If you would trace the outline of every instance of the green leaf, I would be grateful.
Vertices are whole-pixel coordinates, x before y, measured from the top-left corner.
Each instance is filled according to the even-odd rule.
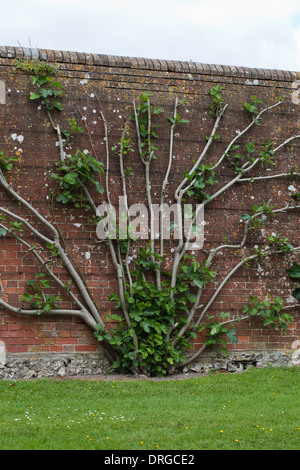
[[[95,182],[95,185],[97,189],[100,194],[103,194],[104,190],[103,186],[102,185],[101,186],[99,182]]]
[[[266,326],[270,324],[273,324],[273,319],[271,318],[266,318],[264,321],[264,326]]]
[[[257,315],[258,313],[258,309],[253,306],[249,309],[249,314],[252,315]]]
[[[55,101],[53,101],[53,104],[54,108],[55,108],[60,111],[64,108],[63,107],[62,103]]]
[[[64,86],[58,81],[54,81],[50,83],[52,84],[51,85],[61,89],[64,89]]]
[[[191,303],[195,303],[197,299],[197,296],[193,294],[189,294],[188,293],[187,298]]]
[[[59,176],[55,173],[51,173],[51,175],[50,175],[52,179],[57,179],[61,180],[61,177]]]
[[[35,100],[41,98],[41,94],[37,94],[32,92],[30,94],[30,100]]]
[[[0,236],[4,236],[3,237],[7,234],[7,230],[3,228],[0,228]]]
[[[193,282],[197,287],[201,289],[203,287],[204,283],[203,281],[194,279]]]
[[[41,286],[45,288],[50,288],[50,286],[51,286],[49,281],[47,280],[41,280],[40,283]]]
[[[33,79],[33,84],[37,83],[36,82],[41,86],[45,85],[45,84],[50,82],[50,78],[48,76],[40,75],[37,78],[36,76],[34,81]]]
[[[22,301],[28,302],[32,302],[34,297],[33,295],[26,293],[19,299]]]
[[[45,276],[45,274],[43,273],[40,272],[36,273],[35,277],[38,278],[46,277]]]
[[[72,185],[73,185],[77,182],[78,174],[77,172],[73,172],[66,174],[64,177],[64,181]]]
[[[228,330],[226,334],[229,340],[234,344],[238,343],[238,338],[235,336],[236,334],[235,330]]]
[[[23,232],[22,227],[22,223],[20,222],[14,221],[16,222],[10,223],[13,228],[18,231]]]
[[[300,265],[298,263],[294,262],[292,268],[291,268],[287,270],[286,269],[287,275],[288,273],[290,277],[295,278],[300,278]]]
[[[213,336],[219,333],[220,329],[220,325],[216,324],[218,325],[214,325],[211,329],[210,335],[211,334]]]
[[[47,89],[43,88],[45,89],[41,89],[40,95],[45,99],[46,98],[49,96],[52,96],[53,92],[51,89]]]
[[[293,297],[297,299],[298,300],[300,300],[300,287],[296,289],[292,292]]]
[[[228,354],[228,350],[225,348],[221,348],[221,354],[222,354],[224,358],[226,358]]]
[[[146,331],[148,334],[150,331],[150,326],[149,328],[150,323],[144,320],[144,321],[141,322],[141,324],[145,332]]]
[[[112,314],[109,318],[112,320],[119,321],[123,320],[122,319],[122,317],[116,314]]]

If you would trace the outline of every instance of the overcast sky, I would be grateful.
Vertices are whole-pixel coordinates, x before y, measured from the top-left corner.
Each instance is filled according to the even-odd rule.
[[[230,65],[300,71],[300,0],[50,0],[15,0],[1,2],[0,19],[0,45],[30,47],[139,57],[193,61],[211,64]]]

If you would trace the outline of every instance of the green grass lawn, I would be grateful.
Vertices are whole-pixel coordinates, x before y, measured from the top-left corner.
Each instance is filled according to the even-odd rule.
[[[0,450],[93,450],[210,450],[300,450],[300,368],[251,369],[243,374],[215,374],[180,380],[158,381],[113,381],[108,379],[104,381],[68,380],[0,381]]]

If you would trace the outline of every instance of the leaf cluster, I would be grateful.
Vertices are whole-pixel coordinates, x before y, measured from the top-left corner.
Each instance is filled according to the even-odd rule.
[[[272,299],[268,300],[263,300],[250,296],[249,299],[250,302],[249,305],[243,305],[242,312],[247,314],[251,316],[259,316],[264,319],[263,326],[270,326],[274,328],[280,328],[285,334],[288,326],[288,323],[292,321],[292,317],[290,314],[283,312],[284,302],[281,297],[276,297]]]
[[[20,59],[16,61],[15,66],[23,72],[30,74],[31,82],[37,88],[37,92],[30,92],[30,100],[34,101],[39,100],[42,106],[49,111],[57,110],[62,111],[63,107],[61,101],[59,101],[63,94],[64,86],[52,77],[57,73],[58,68],[58,64],[50,64],[46,62],[33,60]]]
[[[215,118],[219,116],[223,107],[225,103],[225,100],[222,94],[223,87],[219,85],[217,85],[208,90],[208,94],[211,96],[212,100],[212,104],[210,108],[210,115]]]
[[[95,180],[95,174],[99,173],[104,174],[103,163],[98,161],[88,153],[78,150],[75,154],[65,157],[64,161],[56,163],[57,172],[51,173],[51,178],[59,182],[59,193],[56,198],[57,201],[65,204],[72,203],[75,207],[90,208],[88,199],[84,193],[81,185],[91,182],[100,194],[104,193],[104,188],[99,182]]]
[[[189,196],[194,196],[195,199],[201,203],[205,200],[209,200],[210,196],[209,192],[206,192],[207,185],[213,186],[215,184],[219,182],[215,175],[215,172],[212,170],[211,165],[207,165],[200,163],[197,168],[193,173],[185,172],[184,175],[190,182],[189,189],[185,192]]]
[[[158,124],[154,123],[156,117],[163,113],[164,109],[161,107],[152,105],[150,98],[154,95],[151,93],[143,93],[140,97],[139,101],[136,107],[137,116],[140,139],[140,145],[142,152],[142,156],[145,161],[158,159],[155,152],[159,149],[154,141],[160,136],[157,133]],[[189,120],[182,118],[177,112],[176,115],[167,119],[174,127],[180,124],[189,123]],[[136,122],[136,116],[132,115],[131,120]],[[180,100],[179,106],[183,104],[185,100]]]
[[[153,95],[152,93],[143,93],[140,97],[139,101],[136,107],[137,116],[139,128],[140,140],[140,145],[142,152],[142,156],[146,161],[150,159],[156,159],[157,157],[155,153],[158,149],[154,141],[159,137],[156,131],[158,127],[158,124],[154,124],[152,118],[157,116],[163,112],[163,107],[156,107],[151,104],[150,99]],[[135,121],[136,119],[135,115],[132,115],[130,120]]]
[[[59,302],[63,299],[59,296],[55,296],[51,294],[45,294],[43,290],[51,287],[50,282],[45,278],[45,274],[41,273],[36,273],[34,280],[30,280],[25,283],[29,287],[30,293],[25,293],[20,297],[20,301],[28,303],[32,309],[36,309],[37,316],[43,314],[41,313],[46,313],[53,309],[59,308]]]
[[[15,63],[15,67],[23,72],[28,74],[37,76],[40,75],[46,75],[50,76],[56,74],[58,69],[58,64],[54,63],[49,63],[45,61],[41,61],[32,59],[31,60],[20,58],[21,59],[16,59]]]
[[[271,234],[273,235],[267,237],[269,241],[269,246],[270,248],[274,248],[279,251],[284,252],[290,252],[294,251],[294,247],[290,242],[288,238],[280,236],[282,235],[280,234],[275,235]]]
[[[61,134],[65,137],[66,141],[65,143],[69,142],[74,136],[77,133],[83,133],[84,130],[83,127],[79,126],[76,121],[74,117],[71,119],[67,119],[67,120],[69,124],[69,129],[62,129]]]
[[[12,163],[18,160],[18,158],[16,157],[9,157],[5,155],[3,151],[0,151],[0,168],[1,170],[10,171],[12,170],[14,163]]]
[[[19,232],[19,236],[23,234],[23,230],[22,226],[23,226],[22,222],[16,221],[10,221],[9,224],[9,228],[1,227],[0,230],[0,236],[6,236],[8,232],[11,233],[14,231]],[[0,216],[0,220],[4,221],[6,220],[6,216],[1,214]]]
[[[295,280],[299,280],[300,278],[300,265],[296,262],[294,262],[292,267],[290,269],[286,270],[287,274],[289,275],[291,279]],[[298,300],[300,300],[300,285],[298,288],[294,289],[292,293],[293,297],[297,299]]]
[[[62,111],[63,107],[62,103],[58,100],[62,97],[64,86],[60,82],[47,75],[31,75],[32,84],[36,86],[38,90],[37,92],[30,92],[30,100],[40,100],[41,105],[42,105],[49,111],[57,110]]]
[[[246,142],[245,147],[246,157],[249,163],[252,164],[258,159],[263,163],[274,165],[274,156],[273,141],[267,140],[262,143],[262,150],[258,152],[258,156],[255,156],[255,152],[256,148],[254,142]],[[236,174],[243,173],[244,171],[243,166],[245,159],[242,153],[239,152],[235,153],[240,147],[239,145],[233,144],[229,149],[226,154],[226,156],[229,166],[233,168]]]
[[[271,214],[272,216],[273,212],[274,206],[271,206],[267,203],[263,202],[259,205],[255,203],[252,207],[253,215],[246,213],[241,216],[242,221],[248,221],[249,227],[251,229],[263,226],[265,221],[263,217],[260,217],[264,214]]]
[[[123,317],[113,314],[108,317],[108,321],[115,320],[116,326],[107,333],[99,326],[96,335],[99,341],[107,340],[112,345],[116,345],[120,352],[120,360],[113,365],[120,370],[129,372],[136,368],[155,376],[160,376],[166,374],[172,365],[185,360],[187,348],[192,348],[190,339],[198,337],[196,333],[191,327],[184,335],[179,337],[178,332],[187,320],[185,314],[196,301],[195,288],[201,288],[215,276],[214,272],[205,267],[200,268],[200,263],[192,256],[186,258],[186,263],[182,264],[176,287],[171,289],[169,280],[163,281],[161,290],[157,288],[156,284],[146,280],[145,274],[158,269],[157,261],[163,260],[159,255],[151,251],[151,243],[144,248],[140,248],[135,270],[131,271],[134,281],[130,289],[125,292],[126,307],[129,313],[130,321],[130,329],[126,324]],[[121,302],[119,296],[115,293],[111,295],[110,300],[116,301],[116,309],[121,308]],[[170,296],[172,289],[174,293],[174,299],[172,302]],[[134,341],[135,334],[138,339],[138,346]],[[171,328],[173,335],[167,335]],[[176,344],[172,341],[176,338]]]
[[[244,107],[248,112],[256,124],[259,125],[259,121],[256,117],[258,113],[259,115],[259,106],[262,102],[263,101],[255,96],[257,95],[252,95],[250,98],[250,102],[245,102],[243,103]]]
[[[221,346],[220,353],[225,357],[228,355],[227,344],[229,340],[232,344],[236,344],[238,342],[238,338],[236,336],[236,332],[235,325],[232,323],[225,322],[230,316],[232,314],[222,312],[220,315],[220,319],[215,318],[213,315],[208,317],[208,322],[205,324],[202,323],[199,327],[199,331],[206,331],[206,338],[205,343],[208,345],[215,345],[220,344]]]

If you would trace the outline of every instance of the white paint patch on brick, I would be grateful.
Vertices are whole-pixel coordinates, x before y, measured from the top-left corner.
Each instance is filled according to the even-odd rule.
[[[292,83],[292,88],[296,90],[292,92],[292,102],[295,104],[299,104],[300,102],[300,80],[297,80]]]
[[[1,365],[5,364],[6,360],[6,349],[5,344],[4,342],[0,340],[0,365],[3,364]]]
[[[11,137],[13,140],[17,140],[21,143],[23,142],[24,138],[24,136],[22,135],[18,135],[15,133],[14,132],[11,136]]]
[[[292,355],[292,364],[296,366],[300,366],[300,349],[297,349]]]
[[[0,104],[6,104],[6,90],[5,83],[4,81],[0,81]]]

